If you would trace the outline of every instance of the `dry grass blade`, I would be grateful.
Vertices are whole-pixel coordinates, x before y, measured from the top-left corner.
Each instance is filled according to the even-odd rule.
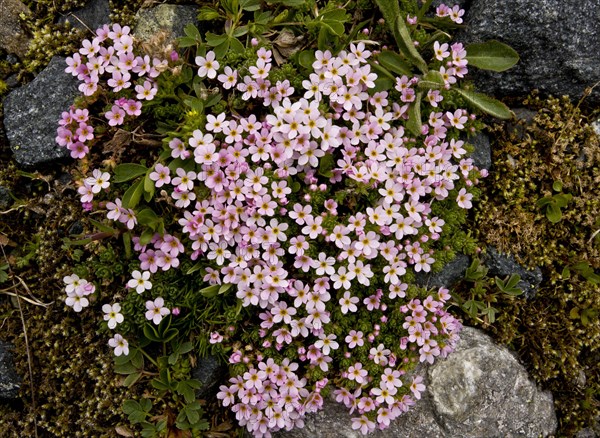
[[[16,275],[12,275],[13,279],[13,286],[15,291],[15,295],[20,316],[23,330],[27,355],[28,362],[29,380],[31,396],[31,410],[33,413],[35,438],[38,438],[37,415],[36,413],[37,409],[33,381],[33,377],[32,360],[25,320],[21,303],[21,299],[25,299],[18,294],[18,286],[14,278],[18,278],[20,282],[31,296],[31,292],[23,280]],[[3,257],[8,265],[8,259],[4,250],[4,245],[0,245]],[[13,274],[11,269],[9,263],[9,272]]]

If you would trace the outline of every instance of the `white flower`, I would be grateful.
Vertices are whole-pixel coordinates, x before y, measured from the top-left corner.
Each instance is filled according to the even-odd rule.
[[[152,283],[148,280],[150,276],[150,272],[145,270],[142,274],[139,270],[134,270],[132,273],[132,279],[128,281],[127,286],[131,288],[135,288],[136,292],[139,294],[143,293],[144,291],[152,288]]]
[[[117,325],[123,322],[124,318],[122,314],[120,313],[121,307],[118,303],[111,305],[107,304],[103,305],[102,310],[105,313],[104,318],[105,321],[108,321],[108,327],[113,330]]]
[[[79,289],[67,293],[68,296],[65,302],[66,306],[72,307],[75,312],[80,312],[85,307],[89,306],[89,300],[81,293]]]
[[[129,353],[128,342],[119,334],[115,334],[113,338],[108,341],[109,346],[114,348],[114,352],[115,356],[125,355],[126,357]]]
[[[103,172],[98,169],[95,169],[92,174],[93,176],[86,178],[86,182],[91,188],[93,193],[95,194],[99,193],[102,189],[107,189],[110,185],[110,174],[107,172]]]
[[[161,321],[164,316],[170,314],[170,310],[164,306],[164,301],[162,297],[158,297],[153,301],[147,301],[146,304],[147,311],[145,315],[148,320],[152,320],[154,324],[158,325]]]
[[[215,54],[212,50],[206,53],[206,57],[198,56],[195,59],[196,64],[200,67],[198,71],[198,76],[203,77],[207,77],[212,79],[216,77],[217,71],[221,65],[215,59]]]
[[[76,288],[80,286],[81,282],[81,280],[78,275],[74,274],[71,274],[73,275],[63,277],[63,280],[66,285],[65,290],[68,293],[73,292]]]

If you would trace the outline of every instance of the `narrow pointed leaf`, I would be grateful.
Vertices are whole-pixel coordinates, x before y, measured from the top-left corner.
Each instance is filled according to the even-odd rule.
[[[409,119],[407,125],[408,129],[416,136],[420,135],[422,123],[421,117],[421,113],[420,109],[421,105],[422,92],[417,92],[415,100],[411,105],[409,112]]]
[[[379,54],[378,59],[381,66],[399,75],[405,75],[410,77],[412,74],[410,67],[402,57],[398,54],[394,52],[390,51],[384,51]]]
[[[426,63],[421,56],[415,47],[410,33],[403,17],[399,15],[396,20],[396,26],[397,32],[400,38],[398,42],[399,48],[404,55],[424,74],[428,72],[428,68]]]

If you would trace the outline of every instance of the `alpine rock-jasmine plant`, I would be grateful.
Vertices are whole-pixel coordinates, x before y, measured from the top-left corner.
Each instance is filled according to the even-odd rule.
[[[303,426],[304,415],[320,410],[327,395],[346,406],[353,417],[351,427],[365,434],[386,427],[420,399],[425,387],[414,366],[446,357],[456,345],[462,324],[446,310],[451,297],[447,289],[428,290],[414,285],[414,274],[431,272],[447,225],[442,214],[472,208],[473,186],[484,173],[472,165],[462,133],[473,129],[475,115],[452,104],[460,101],[453,90],[467,73],[467,52],[462,44],[434,40],[427,74],[395,74],[390,85],[382,87],[383,54],[367,41],[355,40],[338,52],[317,49],[305,69],[292,69],[299,77],[286,77],[274,59],[273,47],[254,41],[240,55],[220,56],[202,44],[189,63],[175,52],[165,61],[139,52],[127,26],[104,26],[67,61],[67,72],[78,77],[86,105],[74,106],[61,116],[56,141],[89,167],[90,156],[103,148],[94,133],[118,129],[144,115],[146,105],[161,94],[162,72],[198,90],[190,112],[163,132],[163,150],[136,150],[138,163],[104,163],[79,181],[83,208],[105,218],[103,227],[130,239],[138,261],[123,284],[127,303],[102,302],[102,319],[109,330],[128,329],[107,341],[118,357],[136,350],[151,358],[138,344],[142,323],[145,337],[157,342],[174,321],[190,320],[195,308],[225,297],[236,301],[237,325],[203,322],[205,342],[228,357],[232,377],[220,387],[217,397],[255,437],[270,436],[275,431]],[[78,312],[90,304],[87,296],[105,297],[88,281],[72,275],[65,278],[68,305]],[[176,300],[161,283],[161,275],[185,267],[179,275],[202,289]],[[440,7],[437,15],[460,23],[461,8]],[[91,114],[87,107],[101,97],[105,101],[102,114]],[[221,99],[211,102],[205,94],[219,90]],[[232,110],[233,101],[245,105]]]

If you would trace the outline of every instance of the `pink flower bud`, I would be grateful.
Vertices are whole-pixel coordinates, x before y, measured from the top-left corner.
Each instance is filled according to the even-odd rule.
[[[252,38],[251,41],[252,48],[253,47],[259,46],[258,45],[259,42],[257,38]]]
[[[172,315],[177,316],[180,314],[180,309],[178,307],[174,307],[171,311]]]
[[[179,55],[177,51],[173,50],[170,55],[170,58],[172,62],[174,62],[178,61],[179,57]]]

